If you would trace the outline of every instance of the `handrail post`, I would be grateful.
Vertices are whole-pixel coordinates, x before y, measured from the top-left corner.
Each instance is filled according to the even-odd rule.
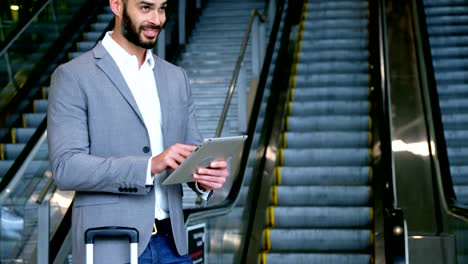
[[[15,90],[18,90],[19,88],[18,84],[17,84],[15,79],[14,78],[13,72],[11,64],[8,53],[8,51],[5,51],[3,55],[4,55],[5,60],[7,69],[8,76],[11,84],[14,86]]]
[[[178,5],[179,3],[178,10],[178,17],[179,41],[179,45],[185,45],[186,41],[186,22],[185,18],[186,14],[186,0],[179,0]]]
[[[48,200],[44,200],[42,203],[38,204],[38,215],[37,238],[37,264],[49,264],[49,243],[50,221],[50,204]]]
[[[50,190],[55,191],[56,187],[53,180],[52,176],[50,172],[46,172],[48,179],[44,187],[40,193],[36,203],[38,206],[37,244],[37,264],[48,264],[49,260],[50,222],[50,200],[45,198]]]
[[[51,7],[52,19],[54,23],[54,27],[57,34],[59,33],[59,29],[57,23],[57,16],[55,10],[55,0],[52,0],[50,3]]]
[[[238,104],[238,126],[239,132],[244,133],[247,131],[247,89],[247,80],[245,67],[243,62],[239,73],[239,81],[237,82]]]
[[[276,0],[269,0],[268,5],[268,21],[270,29],[270,30],[272,29],[275,17],[276,9]]]
[[[259,21],[258,17],[255,17],[253,22],[251,34],[252,45],[251,46],[251,53],[252,57],[251,59],[252,67],[252,71],[254,78],[258,78],[260,71],[260,65],[259,60],[260,56],[259,52],[260,48],[259,33]]]
[[[260,21],[259,30],[259,58],[260,70],[262,67],[262,62],[264,61],[266,50],[266,30],[265,21],[263,22]]]

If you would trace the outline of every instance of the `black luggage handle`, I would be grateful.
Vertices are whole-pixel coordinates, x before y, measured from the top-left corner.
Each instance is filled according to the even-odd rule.
[[[137,229],[128,227],[110,226],[105,227],[101,227],[91,228],[85,231],[85,244],[94,244],[95,237],[111,238],[126,237],[130,239],[130,243],[139,243],[139,234]]]

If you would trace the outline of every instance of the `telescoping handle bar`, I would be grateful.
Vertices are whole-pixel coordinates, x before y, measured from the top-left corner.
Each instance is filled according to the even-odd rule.
[[[94,242],[96,237],[105,238],[114,238],[125,237],[129,239],[130,245],[130,263],[138,263],[138,247],[139,237],[138,230],[134,228],[113,226],[106,227],[91,228],[85,231],[86,254],[86,264],[93,264],[93,250]]]

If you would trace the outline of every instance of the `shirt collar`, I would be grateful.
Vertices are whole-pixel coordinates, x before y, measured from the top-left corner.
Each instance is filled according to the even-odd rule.
[[[137,59],[135,55],[131,55],[116,42],[110,35],[114,32],[109,30],[105,35],[102,41],[102,44],[119,66],[122,65],[128,65],[127,62],[133,62]],[[150,69],[154,69],[154,59],[151,50],[147,48],[146,53],[145,64],[147,64]]]

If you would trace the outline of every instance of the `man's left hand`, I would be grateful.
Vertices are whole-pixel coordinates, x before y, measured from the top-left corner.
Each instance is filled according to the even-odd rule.
[[[194,180],[199,184],[199,186],[206,190],[213,190],[221,188],[224,184],[229,174],[227,167],[227,161],[212,161],[209,167],[203,168],[199,168],[193,176]]]

